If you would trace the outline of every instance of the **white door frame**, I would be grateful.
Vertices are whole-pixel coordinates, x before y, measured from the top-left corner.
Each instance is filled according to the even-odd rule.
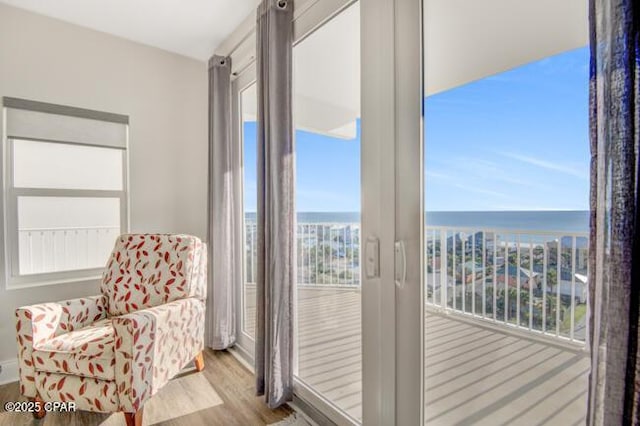
[[[239,149],[240,155],[237,157],[240,162],[238,166],[240,181],[239,186],[235,189],[242,194],[241,206],[242,224],[241,230],[242,244],[242,272],[241,285],[235,289],[236,297],[236,344],[235,349],[239,351],[243,358],[252,365],[254,365],[255,342],[254,338],[245,332],[244,315],[245,310],[244,291],[246,268],[245,261],[246,263],[244,246],[246,227],[244,221],[245,214],[244,207],[244,173],[243,154],[244,148],[242,110],[241,96],[243,91],[255,83],[256,75],[255,64],[251,64],[243,73],[233,80],[231,89],[232,119],[232,141]]]
[[[363,425],[417,425],[423,422],[423,395],[422,362],[423,352],[422,235],[424,223],[422,161],[422,109],[424,92],[422,78],[422,0],[361,0],[361,132],[361,189],[362,193],[361,212],[362,240],[364,245],[368,237],[377,239],[379,246],[379,276],[370,277],[362,270]],[[240,92],[255,80],[255,45],[251,45],[253,23],[249,19],[223,45],[222,54],[231,54],[234,67],[233,95],[234,141],[241,143],[241,119],[239,99]],[[350,4],[352,0],[303,1],[294,21],[294,41],[299,42]],[[338,424],[353,424],[301,382],[296,380],[294,392]],[[243,356],[253,361],[253,339],[243,332],[242,309],[238,309],[238,342]],[[396,256],[396,241],[403,241],[405,258]],[[396,280],[406,272],[404,282],[396,286]],[[242,289],[238,289],[238,301],[242,301]]]
[[[367,0],[361,2],[362,136],[362,217],[363,241],[370,237],[379,238],[380,256],[380,277],[371,279],[363,275],[363,333],[363,389],[378,391],[365,392],[363,404],[363,423],[369,425],[418,425],[423,423],[423,384],[422,361],[423,353],[422,234],[424,225],[422,154],[423,81],[422,72],[422,0]]]
[[[424,425],[424,376],[423,372],[424,348],[424,288],[423,283],[424,267],[424,217],[423,130],[424,104],[423,65],[422,0],[396,0],[395,18],[396,22],[396,47],[395,51],[396,71],[396,219],[396,241],[402,241],[406,255],[406,278],[403,288],[397,289],[396,300],[396,343],[397,347],[396,370],[397,393],[396,398],[396,425]],[[396,265],[397,270],[403,265]]]

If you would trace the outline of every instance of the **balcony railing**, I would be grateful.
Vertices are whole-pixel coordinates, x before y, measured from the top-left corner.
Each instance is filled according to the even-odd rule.
[[[426,249],[425,258],[426,268],[425,279],[427,303],[446,311],[453,311],[537,333],[584,343],[586,330],[588,283],[588,238],[587,233],[438,227],[427,227],[425,245]]]
[[[298,285],[309,286],[360,287],[360,225],[356,223],[298,223],[297,228],[297,279]],[[245,282],[250,283],[255,283],[256,267],[256,224],[248,221],[245,226],[246,255],[245,259]]]
[[[425,238],[425,286],[426,302],[431,308],[488,321],[513,328],[583,344],[586,332],[588,281],[588,237],[587,233],[427,226]],[[298,286],[358,288],[360,284],[360,227],[358,223],[298,223],[297,228]],[[245,282],[254,284],[256,272],[256,223],[247,221],[245,228],[246,255],[245,260]]]

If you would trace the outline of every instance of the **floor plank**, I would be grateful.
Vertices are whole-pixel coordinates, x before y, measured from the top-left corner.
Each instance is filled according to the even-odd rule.
[[[199,374],[193,368],[176,378],[148,402],[149,407],[145,408],[144,424],[172,426],[183,425],[197,426],[202,425],[265,425],[282,420],[293,411],[287,407],[271,410],[264,404],[263,399],[255,396],[255,381],[253,375],[227,351],[205,350],[205,370]],[[48,413],[43,421],[35,421],[30,414],[5,412],[0,408],[0,426],[36,425],[43,426],[65,426],[84,425],[121,426],[125,424],[121,413],[107,414],[85,412],[69,413]],[[18,382],[0,386],[0,406],[9,401],[25,400],[19,395]]]
[[[586,412],[586,394],[589,360],[587,353],[556,344],[551,339],[541,340],[522,332],[518,333],[451,315],[427,310],[425,329],[425,416],[428,425],[503,425],[516,424],[539,425],[584,425]],[[298,299],[299,378],[356,419],[362,416],[362,376],[360,292],[356,290],[313,288],[299,288]],[[270,411],[254,393],[254,378],[230,354],[208,351],[205,359],[207,366],[203,373],[222,400],[222,404],[161,423],[166,425],[191,424],[263,424],[276,421],[287,415],[288,410]],[[99,424],[93,414],[85,413],[74,416],[62,416],[64,422],[46,423],[52,416],[48,416],[44,424]],[[246,317],[252,319],[247,328],[252,329],[255,316],[255,290],[246,288]],[[31,418],[6,417],[6,413],[0,413],[0,425],[30,424]],[[16,399],[17,386],[0,387],[1,401]],[[88,423],[74,423],[86,419]]]
[[[515,333],[509,330],[487,325],[479,320],[471,321],[452,315],[442,314],[426,309],[425,330],[425,416],[427,425],[481,424],[574,425],[584,424],[586,411],[586,394],[589,359],[585,352],[554,344],[553,340],[539,340],[523,332]],[[352,289],[300,287],[297,292],[298,335],[299,343],[298,359],[299,377],[322,395],[356,419],[362,416],[362,376],[360,291]],[[245,291],[246,317],[254,324],[255,289],[248,285]]]

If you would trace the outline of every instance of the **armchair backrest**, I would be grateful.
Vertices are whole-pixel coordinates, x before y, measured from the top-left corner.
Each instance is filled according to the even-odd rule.
[[[101,287],[102,294],[106,296],[109,315],[121,315],[142,309],[168,303],[175,300],[191,297],[206,299],[206,277],[207,259],[206,246],[197,237],[186,235],[158,234],[125,234],[118,237],[104,272]]]

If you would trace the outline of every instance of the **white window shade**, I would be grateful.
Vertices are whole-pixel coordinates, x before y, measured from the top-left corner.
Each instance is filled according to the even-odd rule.
[[[126,148],[128,118],[124,116],[76,108],[5,97],[4,104],[6,111],[6,133],[8,138],[58,141],[121,148]]]
[[[124,148],[126,139],[126,126],[121,124],[68,116],[9,108],[7,108],[7,135],[10,137],[43,140],[63,141],[114,147],[119,148]]]
[[[91,189],[96,190],[123,190],[123,155],[121,150],[117,149],[67,144],[38,142],[19,140],[15,140],[13,145],[14,153],[14,186],[25,188]]]
[[[55,272],[92,269],[104,266],[115,241],[121,230],[120,198],[31,197],[18,197],[18,223],[19,271],[20,275],[42,274]]]
[[[128,211],[127,176],[128,116],[73,107],[5,97],[3,101],[4,129],[5,216],[5,247],[7,254],[6,282],[8,289],[97,279],[119,234],[128,230]]]
[[[105,228],[120,227],[120,198],[86,197],[53,197],[19,196],[18,201],[18,226],[20,230],[66,229]]]

